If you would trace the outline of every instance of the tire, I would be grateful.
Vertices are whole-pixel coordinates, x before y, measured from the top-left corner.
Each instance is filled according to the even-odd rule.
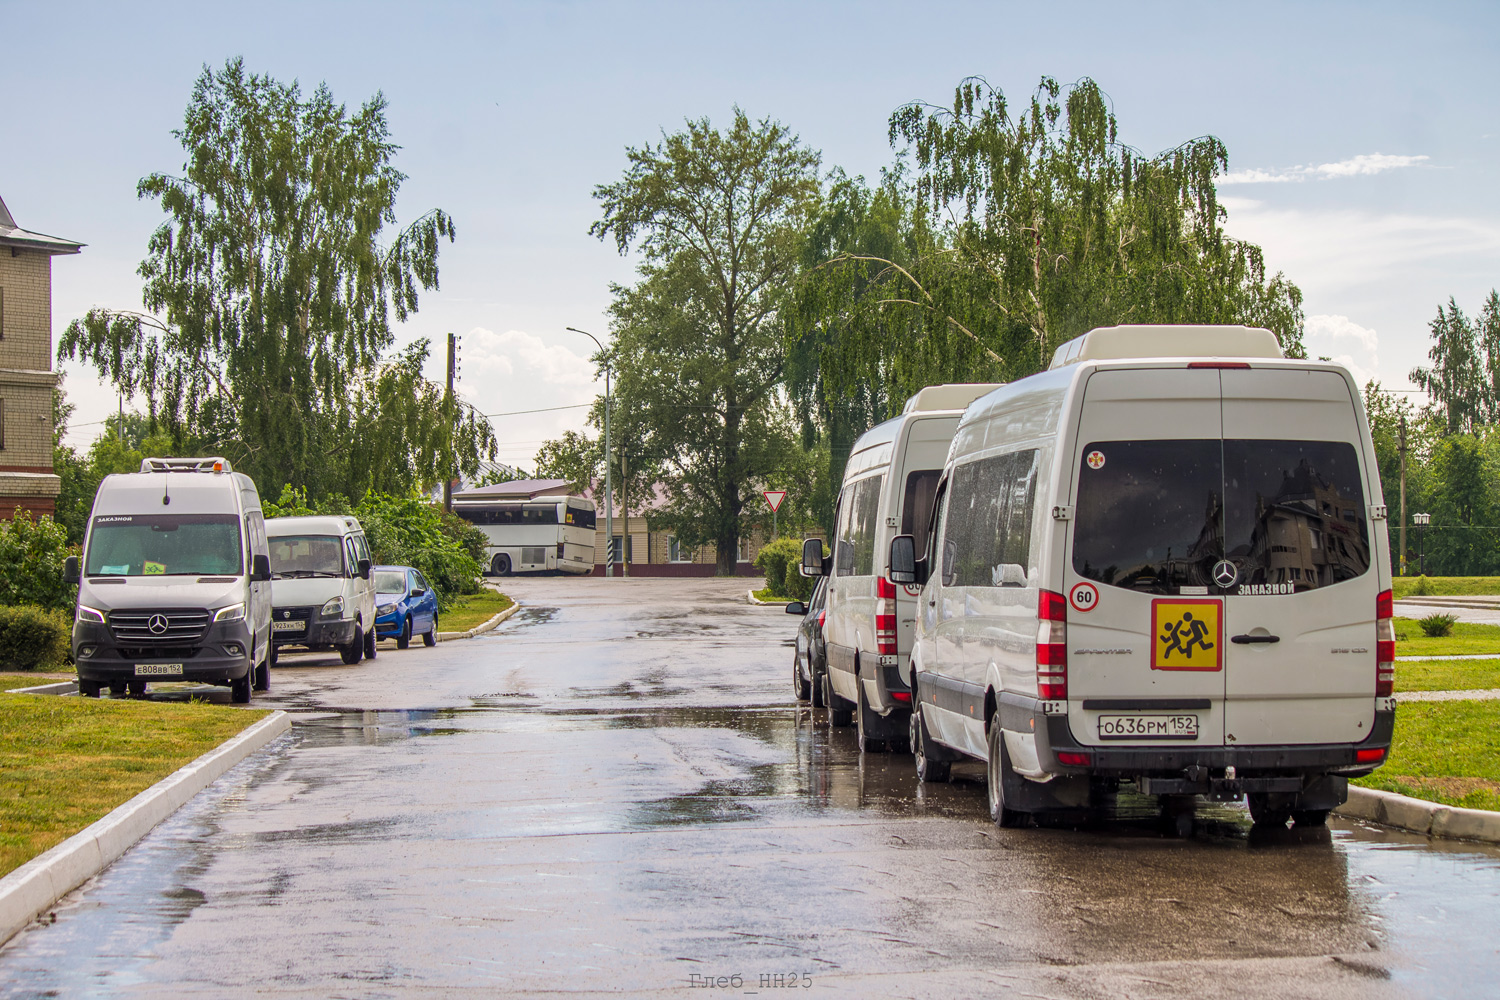
[[[801,668],[801,655],[794,655],[792,667],[792,684],[794,697],[797,702],[808,702],[811,697],[811,684],[803,678]]]
[[[359,625],[356,625],[355,632],[350,642],[344,646],[338,647],[341,658],[344,664],[349,665],[357,664],[361,659],[363,652],[363,632]]]
[[[366,659],[371,660],[375,659],[377,655],[377,644],[378,636],[375,628],[373,626],[369,631],[365,633],[363,647],[364,655]]]
[[[253,686],[256,691],[265,692],[270,690],[270,672],[271,658],[274,651],[274,646],[272,651],[268,651],[266,658],[253,668],[254,676],[254,682]]]
[[[1293,810],[1291,816],[1295,826],[1301,828],[1317,828],[1326,826],[1327,820],[1331,810],[1327,809],[1315,809],[1311,810]]]
[[[110,693],[112,697],[121,697],[127,695],[129,688],[129,681],[123,680],[112,680],[109,684]]]
[[[811,691],[812,708],[824,708],[828,703],[823,700],[823,675],[812,669],[812,681],[807,684]],[[810,659],[808,664],[809,670],[813,666]]]
[[[493,575],[505,577],[510,575],[512,563],[509,554],[501,553],[493,557],[491,566]]]
[[[269,650],[267,660],[269,666],[275,666],[278,664],[279,656],[278,647],[273,643],[272,643]]]
[[[931,737],[926,726],[920,703],[916,701],[916,691],[913,691],[914,705],[909,724],[910,742],[918,779],[922,783],[943,783],[950,780],[951,764],[948,760],[937,760],[930,757],[931,745]]]
[[[133,698],[142,699],[146,697],[147,685],[147,681],[143,680],[129,680],[128,687],[129,696]]]
[[[77,683],[79,696],[85,697],[96,698],[100,696],[102,686],[101,682],[84,680],[80,678]]]
[[[254,672],[253,668],[246,671],[245,675],[241,678],[231,680],[231,702],[235,704],[248,705],[252,700],[253,676]]]
[[[1293,814],[1292,808],[1288,805],[1271,806],[1268,802],[1268,796],[1263,793],[1253,793],[1245,796],[1254,826],[1284,827]]]
[[[988,799],[992,821],[1001,828],[1015,828],[1024,824],[1027,815],[1007,807],[1004,789],[1004,775],[1010,771],[1010,767],[1001,725],[998,716],[991,720],[988,733],[989,758],[987,765],[987,779]]]
[[[411,619],[408,615],[404,620],[402,630],[396,640],[398,650],[405,650],[409,648],[412,636],[412,623]]]
[[[827,709],[830,726],[839,728],[848,727],[853,722],[852,709],[848,707],[839,707],[847,704],[844,700],[833,693],[829,671],[825,670],[822,676],[822,687],[823,701]]]
[[[434,613],[431,626],[427,632],[423,633],[423,641],[424,645],[430,648],[435,646],[437,642],[438,624],[438,615]]]
[[[873,719],[878,718],[868,706],[862,683],[856,672],[856,695],[855,718],[857,730],[857,743],[862,753],[890,753],[888,741],[870,736]]]

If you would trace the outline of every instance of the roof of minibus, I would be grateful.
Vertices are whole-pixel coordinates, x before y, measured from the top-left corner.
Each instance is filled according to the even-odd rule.
[[[93,515],[201,513],[236,515],[240,513],[239,498],[245,487],[238,475],[227,476],[193,472],[185,473],[158,473],[115,473],[105,477],[94,500]]]

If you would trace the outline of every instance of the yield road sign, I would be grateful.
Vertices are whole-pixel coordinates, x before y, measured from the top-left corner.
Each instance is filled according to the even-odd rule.
[[[769,490],[762,492],[765,498],[773,512],[777,512],[788,491],[779,491]]]

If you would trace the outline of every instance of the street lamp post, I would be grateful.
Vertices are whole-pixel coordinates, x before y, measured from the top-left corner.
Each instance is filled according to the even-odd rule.
[[[1425,529],[1430,523],[1431,515],[1427,513],[1415,513],[1412,518],[1418,532],[1419,550],[1419,574],[1425,577],[1425,546],[1424,541]]]
[[[571,327],[565,327],[569,331],[587,336],[598,345],[600,352],[605,358],[606,377],[605,420],[605,456],[606,488],[605,496],[606,516],[605,576],[613,577],[612,493],[610,425],[610,378],[611,370],[607,354],[603,345],[596,336],[586,331]]]

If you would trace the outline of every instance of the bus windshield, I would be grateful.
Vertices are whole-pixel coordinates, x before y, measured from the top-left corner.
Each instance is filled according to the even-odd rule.
[[[104,576],[190,575],[237,575],[243,572],[241,536],[238,518],[232,515],[111,515],[94,518],[85,563],[85,574]]]

